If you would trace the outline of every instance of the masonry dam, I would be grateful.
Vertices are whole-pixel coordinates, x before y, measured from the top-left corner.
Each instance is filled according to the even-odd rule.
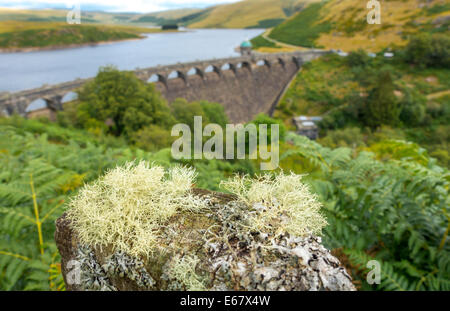
[[[135,70],[136,76],[143,81],[150,83],[155,83],[156,88],[169,103],[178,98],[184,98],[189,101],[205,100],[222,104],[231,121],[236,123],[249,121],[256,115],[260,113],[271,114],[290,83],[304,63],[319,57],[328,52],[311,50],[303,52],[268,54],[257,54],[239,57],[178,64]],[[6,93],[0,96],[0,113],[8,116],[14,114],[26,116],[29,106],[36,101],[45,101],[47,107],[56,110],[60,110],[70,94],[75,94],[80,87],[92,79],[78,79],[71,82],[63,83],[15,93]]]

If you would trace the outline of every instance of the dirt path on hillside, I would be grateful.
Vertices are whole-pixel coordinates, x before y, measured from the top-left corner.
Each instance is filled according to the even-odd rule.
[[[262,34],[262,37],[267,40],[279,46],[290,49],[299,50],[307,50],[307,48],[302,47],[288,44],[278,41],[269,37],[269,35],[272,30],[273,29],[268,29],[267,31]]]
[[[427,99],[429,99],[429,100],[438,98],[442,97],[446,95],[450,95],[450,90],[446,90],[444,91],[438,92],[427,95]]]

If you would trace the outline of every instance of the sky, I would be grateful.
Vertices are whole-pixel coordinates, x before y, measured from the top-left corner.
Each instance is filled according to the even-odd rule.
[[[64,8],[65,9],[73,7],[74,4],[80,4],[82,10],[96,10],[112,12],[152,12],[182,8],[201,8],[224,3],[237,2],[241,0],[0,0],[0,7],[27,9],[60,8]]]

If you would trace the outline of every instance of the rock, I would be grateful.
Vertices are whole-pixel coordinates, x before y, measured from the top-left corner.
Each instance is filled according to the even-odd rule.
[[[174,216],[162,230],[159,241],[161,246],[159,250],[147,258],[134,258],[120,251],[113,251],[111,247],[90,247],[82,245],[65,214],[56,221],[55,239],[62,258],[62,273],[68,290],[76,291],[81,290],[226,290],[258,291],[273,290],[278,291],[327,290],[336,291],[340,290],[351,291],[355,290],[351,278],[339,262],[321,243],[320,236],[298,237],[283,234],[275,236],[261,232],[248,232],[242,222],[248,212],[248,207],[238,201],[235,196],[195,189],[193,195],[206,199],[210,208],[205,212],[188,212]]]

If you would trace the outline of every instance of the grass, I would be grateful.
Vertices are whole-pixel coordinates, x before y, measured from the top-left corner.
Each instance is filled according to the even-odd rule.
[[[285,13],[291,14],[301,9],[304,3],[314,2],[317,0],[245,0],[234,3],[225,5],[220,5],[213,8],[208,14],[203,16],[200,20],[189,25],[192,28],[254,28],[258,27],[265,28],[270,28],[284,20],[289,16]]]
[[[281,42],[305,47],[315,47],[315,41],[322,32],[327,32],[331,30],[331,24],[327,22],[317,23],[320,18],[320,12],[323,6],[323,3],[313,3],[293,18],[282,24],[274,28],[269,35],[269,37]]]
[[[254,49],[259,49],[264,47],[273,48],[281,48],[276,44],[266,39],[262,36],[259,36],[252,39],[251,38],[251,42],[252,44]]]
[[[377,52],[388,47],[401,46],[406,44],[410,35],[420,31],[437,32],[443,32],[448,31],[449,22],[445,22],[445,17],[449,15],[448,5],[444,4],[439,0],[428,1],[423,7],[419,7],[415,0],[399,0],[381,1],[382,20],[380,25],[367,25],[366,17],[369,11],[366,7],[366,2],[355,0],[331,0],[319,3],[313,3],[299,13],[273,29],[269,37],[278,41],[289,44],[307,47],[322,47],[328,49],[340,49],[346,51],[356,50],[362,48],[373,52]]]
[[[9,49],[57,47],[72,45],[87,44],[110,41],[115,41],[129,39],[140,39],[142,33],[146,33],[159,32],[159,29],[144,28],[136,27],[113,25],[96,25],[92,24],[70,25],[65,23],[53,22],[31,22],[9,21],[0,22],[0,48]]]
[[[65,22],[68,10],[55,10],[51,9],[35,10],[26,10],[18,9],[0,8],[0,21],[8,21],[12,20],[30,22],[28,21],[41,22]],[[81,18],[82,23],[116,24],[122,24],[128,22],[138,14],[131,13],[115,13],[95,12],[83,11],[82,9]]]

